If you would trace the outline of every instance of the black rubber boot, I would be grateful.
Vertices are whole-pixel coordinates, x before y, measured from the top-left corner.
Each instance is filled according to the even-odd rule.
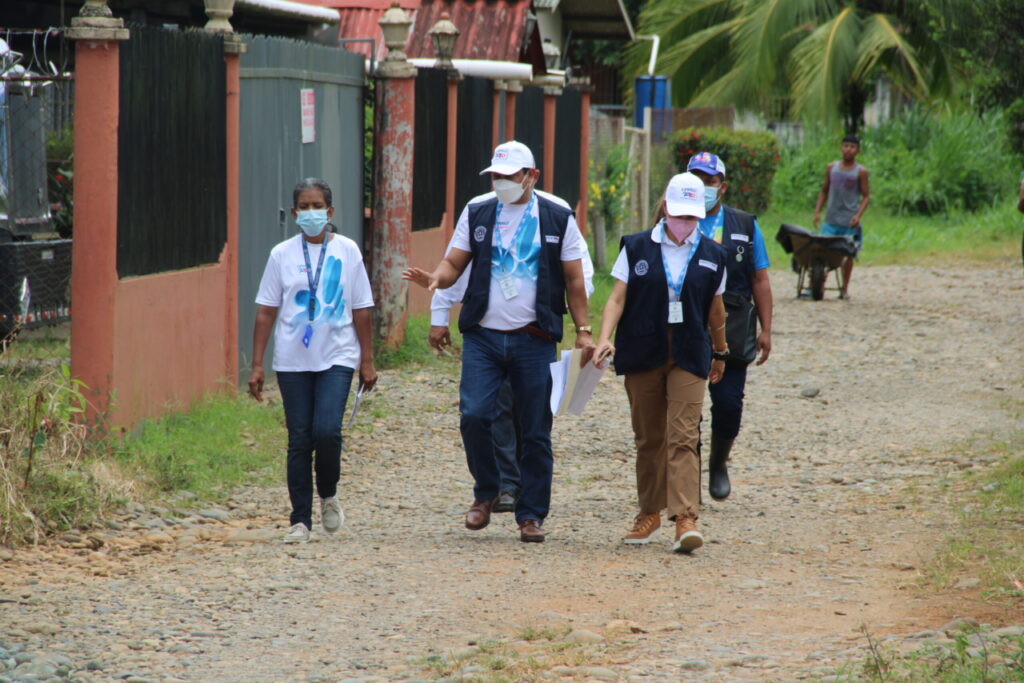
[[[714,500],[724,500],[730,495],[731,489],[727,467],[727,462],[734,439],[724,439],[712,434],[710,441],[709,470],[709,493]]]

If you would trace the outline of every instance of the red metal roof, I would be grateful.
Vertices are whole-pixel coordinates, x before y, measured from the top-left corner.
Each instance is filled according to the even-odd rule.
[[[543,72],[543,58],[539,50],[540,38],[536,28],[524,46],[524,36],[527,15],[531,7],[531,0],[399,0],[400,5],[410,14],[413,21],[406,52],[412,58],[434,58],[429,32],[443,12],[447,12],[461,32],[456,44],[454,57],[460,59],[479,59],[533,63],[537,72]],[[371,38],[375,40],[375,58],[381,60],[387,52],[377,21],[395,0],[301,0],[306,3],[337,9],[340,15],[339,38]],[[370,45],[349,43],[345,48],[370,57]]]
[[[526,16],[530,9],[530,0],[481,0],[467,1],[424,0],[416,16],[407,51],[410,57],[430,58],[435,57],[429,31],[440,18],[442,13],[447,13],[460,32],[453,57],[459,59],[476,59],[518,62],[524,53],[524,35],[526,27]]]

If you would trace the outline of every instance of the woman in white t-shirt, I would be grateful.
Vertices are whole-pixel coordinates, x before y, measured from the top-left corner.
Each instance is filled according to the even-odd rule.
[[[321,500],[321,521],[326,532],[336,533],[345,519],[336,495],[340,476],[341,424],[354,371],[358,368],[360,390],[370,392],[378,378],[373,364],[370,309],[374,304],[360,249],[351,239],[327,231],[328,222],[334,213],[331,188],[322,180],[308,177],[294,188],[292,214],[302,232],[272,248],[256,299],[258,309],[254,326],[252,372],[248,383],[250,393],[260,402],[264,383],[263,356],[276,319],[273,365],[284,407],[288,432],[287,477],[292,511],[285,543],[308,543],[312,526],[313,472],[315,467],[317,492]]]

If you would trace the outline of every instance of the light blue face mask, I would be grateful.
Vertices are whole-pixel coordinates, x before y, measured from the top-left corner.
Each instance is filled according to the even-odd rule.
[[[312,209],[297,212],[296,222],[302,231],[310,237],[316,237],[322,233],[328,221],[327,209]]]
[[[718,195],[719,187],[705,186],[704,191],[704,202],[706,211],[710,211],[718,202]]]

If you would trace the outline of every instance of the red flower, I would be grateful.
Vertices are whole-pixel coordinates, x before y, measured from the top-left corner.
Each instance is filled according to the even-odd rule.
[[[60,173],[55,173],[54,178],[57,182],[62,183],[66,181],[66,178]]]

